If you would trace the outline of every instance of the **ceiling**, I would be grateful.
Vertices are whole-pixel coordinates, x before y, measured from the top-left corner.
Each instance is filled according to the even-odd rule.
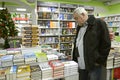
[[[30,13],[31,7],[32,9],[35,5],[35,1],[37,0],[0,0],[0,7],[3,7],[3,1],[4,3],[4,7],[7,7],[9,10],[14,12],[15,10],[16,12],[16,8],[26,8],[28,13],[29,11]]]
[[[8,8],[9,8],[10,11],[15,11],[17,7],[18,8],[26,8],[28,13],[29,11],[30,13],[31,8],[35,7],[36,1],[37,0],[0,0],[0,5],[2,8],[2,2],[5,2],[5,5],[4,6]],[[88,4],[94,1],[96,1],[97,3],[97,1],[102,3],[108,6],[108,5],[112,5],[120,3],[120,0],[63,0],[65,1],[60,0],[41,0],[43,1],[48,1],[46,2],[50,1],[54,1],[58,2],[56,1],[63,2],[72,2],[70,3],[74,2],[78,3],[79,2],[83,2],[87,4],[88,2]],[[38,0],[40,1],[42,1],[40,0]]]

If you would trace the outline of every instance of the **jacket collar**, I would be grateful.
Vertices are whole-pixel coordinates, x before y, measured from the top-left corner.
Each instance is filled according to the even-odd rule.
[[[89,15],[88,17],[87,24],[88,22],[88,26],[93,26],[95,23],[95,19],[94,15]]]

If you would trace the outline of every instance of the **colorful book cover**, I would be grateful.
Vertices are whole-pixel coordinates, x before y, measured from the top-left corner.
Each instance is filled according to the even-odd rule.
[[[39,65],[32,65],[31,67],[30,65],[31,73],[37,72],[40,72],[41,70]]]
[[[13,55],[6,55],[1,57],[1,62],[10,61],[14,60],[13,59]]]
[[[19,67],[18,65],[17,73],[17,77],[30,76],[30,70],[31,72],[30,67],[30,65],[20,65]]]
[[[10,72],[10,80],[16,80],[17,67],[19,67],[17,65],[13,65],[12,67],[11,65]]]
[[[42,52],[36,52],[35,54],[37,58],[38,63],[39,62],[43,62],[48,61],[46,53]]]

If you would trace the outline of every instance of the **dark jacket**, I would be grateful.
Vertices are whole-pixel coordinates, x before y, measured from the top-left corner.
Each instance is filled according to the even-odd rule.
[[[89,16],[88,21],[87,19],[88,26],[86,32],[84,36],[83,42],[84,48],[83,47],[84,51],[84,57],[86,69],[87,70],[93,69],[96,65],[94,64],[98,63],[97,64],[106,66],[106,63],[109,52],[111,47],[111,43],[108,30],[106,23],[102,20],[101,19],[97,19],[93,16]],[[79,37],[78,33],[80,29],[80,26],[78,26],[77,29],[76,37],[75,39],[73,51],[73,60],[77,62],[77,57],[79,57],[79,55],[78,51],[75,46],[76,46],[76,39],[78,35]]]

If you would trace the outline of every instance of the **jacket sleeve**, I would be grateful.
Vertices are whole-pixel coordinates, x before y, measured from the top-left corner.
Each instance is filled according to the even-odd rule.
[[[106,64],[107,58],[108,57],[111,46],[111,42],[108,29],[106,22],[105,22],[102,20],[100,20],[98,26],[99,24],[99,28],[101,31],[100,30],[100,35],[99,39],[100,37],[99,46],[100,44],[99,49],[99,56],[97,60],[97,63],[102,64],[106,63],[104,64]]]

